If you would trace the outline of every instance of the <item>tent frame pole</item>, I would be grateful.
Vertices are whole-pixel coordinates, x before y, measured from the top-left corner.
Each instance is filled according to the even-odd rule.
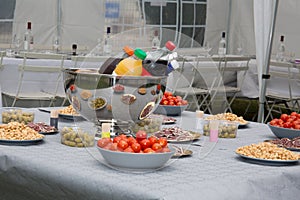
[[[272,50],[273,38],[275,28],[277,13],[279,0],[274,0],[275,4],[274,5],[273,15],[271,23],[269,38],[269,39],[266,51],[265,58],[264,63],[265,61],[265,67],[264,65],[261,79],[262,77],[262,86],[260,91],[259,100],[259,106],[258,117],[257,121],[261,123],[264,123],[264,112],[266,100],[265,96],[266,92],[266,86],[267,82],[266,80],[270,78],[269,71],[269,67],[271,54]]]

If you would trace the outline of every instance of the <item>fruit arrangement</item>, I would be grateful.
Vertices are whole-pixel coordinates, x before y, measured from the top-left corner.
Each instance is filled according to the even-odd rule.
[[[292,112],[290,115],[286,114],[281,114],[280,118],[275,118],[270,121],[270,125],[273,126],[285,128],[294,129],[300,130],[300,114],[296,112]]]
[[[122,134],[113,138],[114,139],[108,138],[103,138],[99,139],[97,143],[98,147],[113,151],[125,152],[130,153],[161,153],[170,152],[170,150],[167,144],[167,140],[164,138],[158,138],[153,136],[147,137],[147,133],[144,131],[140,130],[136,133],[136,137],[128,136]]]
[[[166,105],[177,106],[186,105],[188,104],[187,100],[183,100],[181,96],[174,96],[172,92],[166,91],[165,91],[163,96],[160,102],[160,105]]]

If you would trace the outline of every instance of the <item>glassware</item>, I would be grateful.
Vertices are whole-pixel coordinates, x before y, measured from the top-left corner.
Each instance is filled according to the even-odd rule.
[[[27,27],[26,31],[24,35],[24,50],[29,51],[27,50],[32,50],[33,48],[33,36],[31,30],[31,22],[27,22]]]
[[[220,41],[219,44],[218,55],[222,57],[224,57],[226,54],[226,42],[225,38],[226,34],[225,32],[222,32],[222,36]]]
[[[282,34],[280,37],[280,41],[278,45],[276,57],[276,61],[285,61],[285,48],[284,37]]]
[[[59,46],[60,48],[59,41],[58,37],[54,37],[53,40],[52,44],[53,46],[53,52],[58,53],[59,51]]]

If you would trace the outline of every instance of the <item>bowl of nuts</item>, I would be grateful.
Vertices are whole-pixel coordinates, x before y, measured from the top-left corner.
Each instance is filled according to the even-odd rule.
[[[2,123],[6,124],[10,122],[17,122],[27,124],[34,121],[34,116],[35,118],[34,112],[27,111],[20,109],[4,109],[6,110],[2,111]]]
[[[61,138],[61,143],[68,146],[73,147],[90,147],[94,146],[95,142],[95,138],[96,130],[90,127],[87,129],[86,129],[82,127],[78,127],[74,126],[75,127],[64,127],[60,130]]]

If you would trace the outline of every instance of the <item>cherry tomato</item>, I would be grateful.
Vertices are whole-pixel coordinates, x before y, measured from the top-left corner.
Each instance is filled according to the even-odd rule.
[[[122,138],[119,136],[117,136],[113,138],[113,143],[118,143]]]
[[[172,92],[166,91],[165,91],[164,95],[167,96],[172,96],[173,95]]]
[[[168,100],[166,100],[162,102],[162,105],[168,105],[169,101],[168,103]]]
[[[132,150],[136,153],[139,153],[141,150],[141,145],[140,144],[136,142],[137,143],[133,143],[131,146]]]
[[[110,138],[102,138],[97,141],[97,145],[102,148],[105,148],[103,147],[107,146],[108,143],[112,142]]]
[[[132,147],[128,146],[124,151],[124,152],[133,153],[135,152],[133,150]]]
[[[298,129],[299,131],[300,127],[300,124],[296,124],[298,125],[295,125],[294,129]]]
[[[137,142],[143,141],[142,140],[147,138],[147,134],[144,130],[140,130],[136,132],[136,138]]]
[[[285,123],[289,117],[287,114],[281,114],[280,119],[282,119]]]
[[[188,104],[187,100],[183,100],[181,101],[182,105],[187,105]]]
[[[115,143],[109,143],[112,145],[109,145],[109,150],[116,151],[118,151],[118,146],[117,145],[119,144]]]
[[[117,147],[121,149],[121,150],[125,150],[129,145],[128,145],[127,141],[126,141],[122,139],[121,139],[117,145]]]
[[[168,147],[164,147],[162,150],[163,154],[165,152],[170,152],[170,149]]]
[[[292,127],[292,123],[290,122],[285,122],[283,125],[284,128],[291,128]]]
[[[297,118],[298,114],[297,112],[293,112],[289,115],[292,116],[296,116]]]
[[[156,136],[152,136],[147,139],[150,141],[150,146],[154,145],[153,144],[158,142],[158,138],[154,137]]]
[[[162,146],[158,143],[154,143],[151,148],[156,152],[161,152],[162,150]]]
[[[127,141],[130,147],[133,143],[135,143],[138,141],[133,137],[128,137]]]
[[[151,148],[147,148],[142,152],[147,153],[155,153],[155,151]]]
[[[167,146],[167,139],[165,138],[159,138],[159,143],[163,148]]]
[[[144,139],[139,142],[143,151],[144,150],[147,148],[152,147],[150,145],[150,141],[148,139]]]

